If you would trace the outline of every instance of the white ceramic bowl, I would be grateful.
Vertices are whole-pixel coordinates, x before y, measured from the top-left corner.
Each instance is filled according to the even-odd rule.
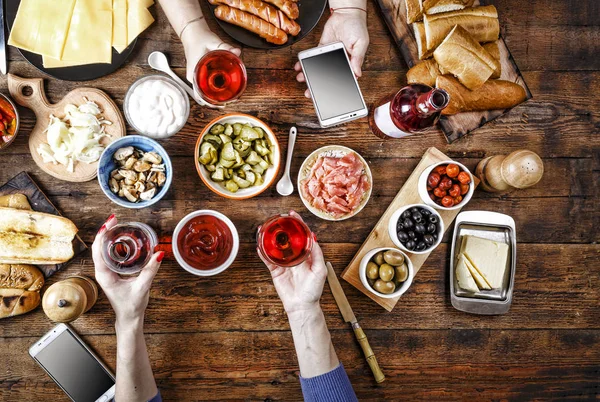
[[[203,130],[199,136],[195,148],[195,163],[197,171],[201,179],[210,190],[226,198],[239,200],[251,198],[260,194],[273,184],[277,176],[279,170],[281,159],[281,153],[279,144],[276,136],[268,125],[256,117],[240,113],[230,113],[212,120]],[[202,143],[203,137],[209,133],[210,128],[216,124],[225,124],[227,123],[231,124],[238,123],[248,123],[263,129],[274,147],[274,165],[268,168],[265,172],[263,176],[264,183],[259,186],[252,186],[244,189],[240,189],[234,193],[227,190],[221,185],[210,178],[210,172],[199,162],[200,152],[200,147]]]
[[[432,251],[440,244],[445,231],[444,223],[439,213],[430,206],[422,204],[410,204],[396,211],[391,217],[388,224],[388,232],[391,239],[396,246],[406,253],[417,254],[426,254]],[[397,224],[399,219],[404,212],[405,211],[414,207],[419,207],[427,210],[438,217],[439,223],[438,239],[432,246],[421,251],[408,250],[400,241],[397,234]]]
[[[187,215],[180,221],[176,227],[172,237],[172,247],[175,258],[182,268],[191,273],[198,276],[208,277],[216,275],[226,270],[234,261],[239,250],[239,236],[236,228],[232,221],[224,215],[218,212],[210,210],[198,210]],[[231,231],[233,239],[233,245],[231,253],[227,260],[222,265],[210,270],[202,270],[194,268],[184,260],[178,247],[177,241],[180,233],[184,226],[192,219],[203,215],[214,216],[225,223]]]
[[[420,176],[418,182],[418,192],[420,197],[425,204],[439,210],[453,210],[460,209],[468,203],[472,197],[475,189],[474,180],[473,176],[467,167],[460,163],[452,160],[448,160],[433,164],[425,169]],[[461,170],[469,174],[471,181],[469,185],[469,190],[463,197],[463,199],[460,203],[448,208],[438,204],[431,199],[427,190],[427,182],[429,175],[436,167],[445,164],[455,164],[459,166]]]
[[[395,248],[389,247],[385,247],[381,248],[377,248],[370,251],[365,255],[361,261],[359,268],[359,277],[364,287],[374,294],[382,298],[387,298],[389,299],[399,297],[402,295],[408,290],[412,283],[414,278],[414,268],[412,262],[407,254]],[[380,251],[387,251],[389,250],[393,250],[401,252],[404,255],[406,264],[408,269],[408,276],[407,280],[403,282],[402,286],[390,294],[384,294],[379,292],[372,288],[367,279],[366,272],[368,262]]]
[[[322,147],[312,152],[304,161],[299,171],[297,182],[298,192],[303,203],[308,210],[319,218],[330,221],[340,221],[348,219],[360,213],[369,201],[373,187],[373,177],[368,164],[364,158],[358,153],[350,148],[338,145],[331,145]],[[312,206],[305,198],[300,187],[302,182],[310,172],[311,168],[317,160],[320,155],[329,152],[336,152],[345,154],[350,153],[356,154],[364,166],[364,170],[370,184],[370,187],[357,208],[349,214],[341,216],[340,218],[335,218],[331,215]]]

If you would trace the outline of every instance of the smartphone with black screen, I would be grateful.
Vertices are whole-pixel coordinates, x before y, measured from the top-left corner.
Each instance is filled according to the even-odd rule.
[[[112,400],[115,394],[115,377],[91,350],[75,333],[70,327],[64,324],[60,324],[46,334],[29,349],[30,355],[74,402],[106,402]]]
[[[365,103],[356,78],[351,68],[349,58],[342,42],[338,42],[300,52],[298,56],[313,102],[321,127],[328,127],[367,116],[368,109]]]

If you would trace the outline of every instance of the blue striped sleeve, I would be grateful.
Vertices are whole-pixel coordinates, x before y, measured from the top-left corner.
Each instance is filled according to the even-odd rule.
[[[337,368],[327,373],[311,378],[306,378],[300,377],[300,380],[305,402],[358,402],[352,386],[343,365],[341,363]]]
[[[162,398],[159,390],[157,394],[155,397],[154,397],[149,401],[147,402],[162,402]]]

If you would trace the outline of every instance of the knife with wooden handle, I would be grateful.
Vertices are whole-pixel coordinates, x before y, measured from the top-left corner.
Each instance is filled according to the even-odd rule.
[[[4,1],[0,0],[0,72],[5,75],[7,74],[7,65],[6,46],[5,27],[5,23]]]
[[[356,337],[362,349],[368,364],[372,371],[377,383],[382,383],[385,379],[385,377],[379,366],[375,356],[370,346],[367,338],[363,330],[358,323],[334,271],[332,265],[327,261],[327,276],[329,285],[335,300],[342,315],[345,321],[351,323]]]

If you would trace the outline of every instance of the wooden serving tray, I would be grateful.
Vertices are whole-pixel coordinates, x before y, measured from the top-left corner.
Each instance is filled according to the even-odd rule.
[[[429,165],[451,159],[434,147],[430,147],[425,153],[423,157],[378,222],[346,269],[342,273],[341,277],[351,284],[387,310],[390,311],[394,308],[400,297],[391,299],[387,299],[377,296],[363,286],[359,276],[359,267],[362,259],[371,249],[382,247],[396,247],[389,236],[388,231],[388,222],[395,211],[406,205],[423,203],[417,191],[418,178]],[[442,218],[446,232],[462,209],[448,211],[444,210],[437,210]],[[431,253],[417,254],[407,253],[414,267],[416,275]],[[479,180],[474,176],[474,186],[478,186]]]
[[[409,68],[422,61],[418,57],[417,45],[413,33],[412,24],[408,24],[406,18],[406,7],[405,0],[377,0],[380,6],[387,25]],[[451,143],[507,112],[511,109],[500,109],[480,112],[467,112],[449,116],[444,116],[440,118],[439,124],[448,142]],[[498,41],[501,59],[500,60],[502,70],[500,79],[514,82],[522,86],[526,92],[526,100],[532,98],[532,94],[526,84],[524,79],[502,37]],[[484,4],[489,1],[475,1],[475,5]]]
[[[26,196],[33,210],[37,212],[41,212],[55,215],[62,216],[57,209],[32,179],[27,172],[22,172],[0,187],[0,196],[15,194],[22,194]],[[37,265],[43,273],[46,279],[63,268],[70,262],[65,263],[49,265]],[[73,241],[74,257],[78,255],[87,249],[85,242],[77,234]]]

